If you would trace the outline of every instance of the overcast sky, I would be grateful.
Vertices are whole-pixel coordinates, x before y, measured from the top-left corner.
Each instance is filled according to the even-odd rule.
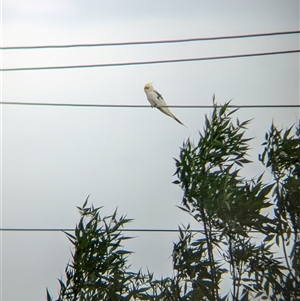
[[[173,112],[188,128],[182,126],[156,109],[146,108],[93,108],[1,105],[2,138],[1,228],[74,228],[79,218],[76,206],[82,205],[88,195],[95,206],[103,206],[103,215],[111,214],[117,206],[119,214],[134,219],[129,228],[177,229],[178,225],[191,223],[196,228],[192,219],[175,206],[181,204],[182,190],[172,183],[175,169],[174,158],[178,157],[183,141],[189,137],[197,141],[202,128],[205,114],[210,114],[211,109],[171,108]],[[149,105],[142,87],[150,81],[170,105],[211,105],[214,92],[217,102],[222,104],[231,99],[234,105],[285,104],[299,105],[299,53],[291,54],[194,62],[77,69],[1,72],[1,100],[5,102],[21,102],[95,104]],[[293,1],[132,1],[90,1],[2,0],[2,46],[24,46],[99,43],[177,39],[299,30],[299,1]],[[25,50],[2,50],[2,68],[98,64],[218,56],[299,49],[299,35],[282,36],[169,44],[107,47]],[[1,232],[1,260],[2,300],[40,301],[45,299],[45,287],[57,298],[58,282],[70,257],[70,244],[62,232]],[[135,252],[129,259],[134,270],[149,268],[158,277],[172,274],[172,262],[169,257],[178,234],[132,233],[136,237],[125,246]],[[266,132],[273,121],[279,127],[289,127],[299,119],[299,109],[292,108],[240,109],[235,116],[242,120],[253,118],[247,136],[256,137],[251,143],[251,156],[255,162]],[[260,163],[256,162],[245,169],[245,175],[252,177],[264,171]],[[265,180],[270,182],[271,178],[267,172]]]

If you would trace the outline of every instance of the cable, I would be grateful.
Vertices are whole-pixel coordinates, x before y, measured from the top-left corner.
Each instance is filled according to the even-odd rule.
[[[237,35],[221,36],[215,37],[193,38],[181,39],[167,40],[145,41],[121,42],[106,43],[84,44],[59,45],[51,45],[29,46],[16,46],[0,47],[1,50],[8,50],[43,49],[64,48],[87,47],[105,47],[118,46],[139,45],[158,44],[177,43],[181,43],[201,41],[221,40],[232,39],[248,38],[268,36],[285,35],[295,34],[299,34],[300,32],[299,30],[295,31],[291,31],[277,32],[265,33],[251,34]]]
[[[28,229],[22,228],[2,228],[4,229],[0,229],[0,232],[74,232],[75,230],[71,228],[65,228],[60,229],[54,228],[45,229],[39,228],[26,228]],[[131,229],[127,228],[129,229],[120,229],[121,232],[146,232],[159,233],[157,232],[164,233],[179,233],[179,228],[178,230],[174,229]],[[194,233],[200,233],[204,234],[204,230],[186,230],[187,232]]]
[[[62,229],[56,228],[2,228],[1,227],[0,232],[73,232],[76,230],[73,228],[60,228]],[[121,229],[118,231],[123,232],[151,232],[158,233],[156,232],[167,233],[177,233],[181,230],[177,229],[144,229],[124,228],[126,229]],[[180,229],[185,232],[196,233],[200,233],[205,234],[204,230],[188,229]],[[247,232],[251,232],[255,233],[259,231],[252,230]],[[212,231],[215,233],[219,233],[221,231]]]
[[[75,231],[74,228],[46,228],[48,229],[42,228],[2,228],[0,231],[7,232],[59,232],[63,231],[66,232],[70,232]],[[175,233],[179,231],[180,230],[172,229],[120,229],[120,231],[129,232],[173,232]],[[191,230],[189,231],[196,232],[200,232],[203,230]]]
[[[300,52],[299,48],[294,50],[290,50],[270,52],[256,53],[245,54],[231,55],[223,56],[205,57],[195,58],[175,59],[165,60],[145,61],[135,62],[113,63],[99,64],[85,65],[63,66],[38,67],[11,68],[0,69],[0,71],[6,72],[17,71],[22,71],[43,70],[66,69],[84,68],[107,67],[119,67],[123,66],[142,65],[170,63],[188,62],[197,61],[216,60],[221,59],[230,59],[235,58],[250,57],[263,56],[272,55],[285,54],[298,53]]]
[[[37,103],[29,102],[31,103],[19,102],[0,102],[0,105],[14,105],[37,106],[47,106],[70,107],[87,107],[110,108],[151,108],[151,106],[149,105],[129,105],[123,104],[125,105],[115,104],[89,104],[55,103]],[[267,105],[228,105],[229,108],[300,108],[300,104],[298,105],[290,105],[286,104],[282,105],[269,105],[265,104]],[[214,108],[214,106],[212,105],[168,105],[169,108],[193,108],[191,109],[197,108],[201,109],[202,108]],[[217,107],[222,107],[221,105],[217,105]]]

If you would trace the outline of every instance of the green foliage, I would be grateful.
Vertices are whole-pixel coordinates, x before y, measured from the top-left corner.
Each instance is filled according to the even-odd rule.
[[[204,237],[188,244],[187,252],[192,255],[189,259],[191,266],[197,265],[196,271],[203,273],[198,274],[193,271],[186,271],[184,276],[180,270],[178,276],[181,280],[190,282],[202,290],[203,294],[202,300],[221,300],[219,287],[223,275],[229,271],[233,281],[232,299],[237,300],[242,298],[246,301],[254,290],[255,281],[250,270],[250,259],[257,260],[258,249],[249,237],[249,233],[254,230],[266,233],[265,225],[273,223],[271,219],[261,213],[262,209],[272,206],[267,197],[273,185],[263,185],[262,176],[255,180],[247,180],[239,175],[241,167],[251,162],[247,157],[249,138],[244,138],[245,130],[249,121],[233,123],[230,115],[235,112],[227,113],[228,103],[221,108],[215,108],[210,119],[206,116],[204,134],[200,134],[200,139],[196,147],[188,140],[182,147],[179,160],[176,160],[176,173],[178,180],[174,182],[182,187],[184,195],[181,209],[187,212],[202,225],[204,232]],[[188,234],[180,240],[176,248],[184,248],[187,240],[192,241]],[[193,297],[188,300],[195,300]]]
[[[153,297],[160,295],[159,285],[152,281],[153,274],[146,274],[129,272],[129,267],[127,264],[127,259],[131,252],[124,249],[122,245],[123,241],[130,238],[123,236],[121,228],[130,221],[123,216],[117,218],[116,210],[113,215],[102,218],[100,216],[100,208],[87,207],[87,199],[82,207],[78,207],[81,218],[75,230],[75,234],[66,233],[67,236],[74,248],[73,259],[72,263],[68,264],[65,271],[66,281],[59,280],[60,286],[60,293],[57,301],[65,301],[70,300],[74,301],[119,300],[157,300]],[[47,301],[53,300],[47,290]]]
[[[228,112],[228,103],[221,107],[215,106],[211,117],[206,117],[203,132],[195,146],[189,139],[184,143],[180,151],[179,159],[175,159],[177,180],[173,181],[183,189],[182,205],[178,207],[194,218],[199,223],[199,233],[191,232],[189,226],[179,228],[179,240],[174,244],[172,253],[174,276],[156,280],[151,273],[131,272],[127,262],[131,252],[124,249],[123,242],[130,237],[123,236],[122,229],[130,220],[122,216],[118,219],[116,211],[112,216],[101,218],[100,213],[101,208],[87,207],[87,200],[79,210],[81,217],[74,234],[66,233],[74,249],[73,259],[66,269],[65,281],[59,279],[60,293],[57,301],[114,300],[217,301],[234,300],[300,300],[300,294],[300,136],[300,123],[293,137],[292,128],[280,131],[273,125],[265,137],[264,150],[259,159],[271,172],[274,178],[273,183],[265,184],[261,175],[253,179],[246,179],[239,174],[245,165],[251,163],[248,156],[250,138],[245,138],[246,127],[250,121],[233,121],[232,115],[236,110]],[[225,293],[220,291],[220,284],[230,277],[231,285]],[[53,300],[47,290],[47,301]]]
[[[272,125],[271,133],[266,135],[266,149],[260,157],[261,162],[266,160],[266,166],[271,168],[275,179],[284,177],[284,185],[281,185],[281,203],[275,203],[270,193],[278,190],[276,181],[267,185],[262,182],[263,175],[249,180],[240,176],[241,167],[250,162],[247,157],[249,139],[244,138],[246,127],[249,121],[234,123],[231,117],[232,112],[227,113],[228,103],[222,107],[214,109],[211,118],[206,117],[204,130],[196,146],[189,139],[182,147],[179,158],[176,162],[176,174],[179,179],[173,182],[180,185],[183,190],[183,199],[181,209],[188,213],[198,222],[204,232],[201,238],[193,238],[187,230],[181,235],[179,243],[174,246],[174,268],[178,271],[177,276],[181,282],[187,283],[190,289],[186,295],[188,300],[198,300],[192,294],[201,291],[201,300],[249,300],[255,297],[272,300],[295,300],[299,293],[299,239],[297,235],[299,227],[299,169],[300,158],[299,137],[289,137],[292,127],[282,134]],[[294,244],[292,261],[286,256],[282,258],[277,257],[280,237],[284,237],[283,243]],[[232,280],[232,289],[227,295],[221,296],[219,286],[228,271]],[[293,230],[286,227],[284,212],[288,212],[293,225]],[[275,211],[275,218],[270,218],[265,212]],[[288,203],[284,210],[279,209],[283,202]],[[285,255],[285,244],[280,244]],[[294,241],[290,240],[292,231],[294,235]]]
[[[259,159],[264,165],[269,168],[274,178],[275,186],[273,194],[273,199],[275,206],[274,214],[275,212],[276,226],[275,231],[277,235],[274,237],[277,245],[281,244],[283,250],[285,263],[287,271],[279,284],[284,288],[281,290],[285,300],[296,300],[300,295],[300,203],[300,127],[296,129],[295,135],[291,135],[292,127],[286,130],[278,130],[273,124],[265,137],[266,141],[262,144],[266,147]],[[290,246],[290,255],[286,247]]]

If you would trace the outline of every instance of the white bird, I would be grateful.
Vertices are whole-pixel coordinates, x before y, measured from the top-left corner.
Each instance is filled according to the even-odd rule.
[[[154,90],[153,85],[152,87],[151,83],[149,83],[144,86],[144,91],[146,94],[147,98],[150,103],[152,107],[156,107],[158,109],[163,113],[171,117],[179,123],[186,127],[176,116],[174,116],[167,106],[167,105],[163,98],[161,94]]]

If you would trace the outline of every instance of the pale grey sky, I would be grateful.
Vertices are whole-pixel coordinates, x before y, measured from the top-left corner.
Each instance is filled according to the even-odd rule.
[[[181,203],[182,191],[172,183],[175,166],[173,158],[178,156],[182,142],[189,137],[198,140],[198,131],[203,129],[204,115],[210,113],[210,109],[172,109],[175,115],[187,125],[187,129],[157,110],[149,108],[97,108],[21,106],[1,105],[2,141],[1,228],[73,228],[79,217],[75,207],[82,205],[87,195],[95,206],[104,206],[103,215],[110,214],[118,207],[118,212],[132,218],[131,228],[159,228],[176,229],[180,223],[196,225],[191,218],[175,207]],[[2,46],[44,45],[119,42],[189,38],[299,30],[299,1],[150,1],[90,1],[2,0]],[[100,104],[124,104],[149,105],[143,90],[145,83],[152,82],[155,88],[162,94],[169,105],[210,105],[214,93],[219,104],[233,98],[232,104],[299,104],[299,53],[273,56],[153,65],[80,69],[2,72],[1,101]],[[2,50],[2,68],[94,64],[186,58],[299,49],[299,35],[247,39],[170,44],[66,49]],[[58,282],[70,257],[70,245],[63,233],[3,232],[1,247],[2,301],[20,300],[25,301],[44,300],[46,286],[56,298]],[[177,234],[139,233],[126,247],[135,252],[130,259],[133,269],[148,268],[158,277],[172,273],[171,250]],[[280,127],[290,127],[299,117],[299,109],[242,109],[235,115],[241,120],[254,118],[247,135],[257,137],[251,144],[253,161],[262,149],[260,145],[273,120]],[[259,174],[265,169],[258,163],[253,163],[245,172],[248,178]],[[267,172],[266,181],[271,180]]]

